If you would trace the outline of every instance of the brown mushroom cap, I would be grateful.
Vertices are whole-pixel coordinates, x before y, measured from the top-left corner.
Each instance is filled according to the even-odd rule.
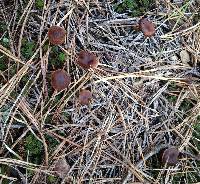
[[[92,93],[88,90],[84,89],[80,91],[82,92],[79,93],[79,103],[82,105],[88,105],[90,102],[92,98]]]
[[[96,68],[97,67],[99,62],[96,56],[92,53],[88,51],[81,51],[78,56],[77,63],[80,66],[84,69]]]
[[[55,45],[59,45],[65,42],[66,33],[65,29],[61,28],[63,27],[55,26],[53,26],[49,28],[48,33],[48,37],[51,44]]]
[[[162,155],[162,160],[163,164],[172,165],[172,166],[177,164],[178,162],[179,150],[177,148],[173,147],[169,148],[165,150],[164,151]]]
[[[66,88],[68,88],[69,85],[71,81],[71,77],[67,74],[67,72],[61,69],[54,71],[51,75],[51,82],[52,86],[55,90],[60,91]]]
[[[145,18],[143,18],[139,20],[139,27],[140,29],[143,33],[145,37],[150,37],[156,34],[154,33],[156,32],[155,29],[155,27],[153,23],[147,19]]]

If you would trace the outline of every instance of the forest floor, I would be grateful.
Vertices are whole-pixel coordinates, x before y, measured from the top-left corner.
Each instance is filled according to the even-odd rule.
[[[199,0],[176,1],[156,0],[125,1],[103,0],[0,0],[0,144],[0,183],[60,184],[71,183],[124,183],[195,183],[200,182],[200,18],[200,4]],[[58,92],[51,87],[51,73],[58,69],[64,69],[71,77],[71,83],[68,89]],[[79,67],[76,63],[78,53],[82,50],[87,50],[94,53],[98,58],[100,63],[97,68],[86,70]],[[65,43],[59,46],[54,46],[50,44],[47,36],[48,30],[51,25],[58,25],[64,28],[67,33]],[[173,166],[161,163],[163,150],[172,147],[177,148],[179,152],[178,163]],[[155,36],[145,37],[138,27],[138,22],[143,16],[154,23],[156,30]],[[80,105],[78,98],[81,89],[88,89],[92,92],[93,98],[89,105]]]

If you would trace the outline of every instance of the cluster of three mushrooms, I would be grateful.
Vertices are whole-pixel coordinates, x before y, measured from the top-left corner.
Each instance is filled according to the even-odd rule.
[[[59,91],[63,90],[68,87],[71,81],[71,77],[70,76],[65,70],[61,69],[54,71],[51,76],[51,82],[52,86],[55,90]],[[98,60],[94,54],[88,51],[82,51],[78,54],[78,58],[76,62],[82,68],[87,70],[91,68],[95,69],[98,65]],[[65,29],[62,28],[58,26],[53,26],[49,28],[48,33],[48,37],[51,44],[56,45],[60,45],[64,43],[65,41],[66,33]],[[92,97],[92,93],[88,90],[84,89],[80,92],[79,96],[79,100],[80,104],[85,105],[87,105],[90,101]]]

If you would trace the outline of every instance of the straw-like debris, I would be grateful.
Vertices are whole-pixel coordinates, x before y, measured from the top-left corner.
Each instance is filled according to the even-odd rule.
[[[9,167],[13,166],[23,168],[21,172],[28,182],[33,183],[65,183],[65,181],[73,181],[77,183],[171,183],[176,180],[186,183],[194,183],[199,181],[199,162],[195,159],[199,152],[199,139],[194,137],[200,135],[196,131],[199,114],[199,62],[200,58],[199,33],[200,23],[195,21],[199,10],[195,1],[188,1],[184,3],[175,3],[159,1],[155,10],[147,12],[145,16],[155,24],[156,34],[151,37],[144,37],[142,32],[134,30],[133,26],[138,24],[140,17],[131,17],[126,14],[116,13],[114,1],[86,1],[68,0],[56,1],[52,0],[46,1],[42,8],[32,0],[28,1],[1,1],[0,22],[6,26],[0,34],[0,53],[0,58],[4,58],[7,68],[0,71],[0,133],[1,143],[0,152],[1,156],[0,163],[5,171],[0,177],[11,182],[17,179],[9,172]],[[163,166],[158,160],[159,151],[173,145],[179,150],[188,152],[195,157],[182,157],[174,168]],[[51,71],[62,68],[71,76],[72,82],[69,89],[61,93],[54,93],[51,87]],[[77,57],[80,50],[89,50],[99,58],[99,66],[94,70],[86,70],[76,65]],[[52,25],[56,25],[66,29],[65,43],[56,47],[51,45],[48,40],[48,28]],[[90,88],[94,96],[90,106],[80,106],[76,103],[78,91],[83,88]],[[63,177],[59,178],[50,167],[57,158],[58,161],[61,157],[66,159],[66,163],[69,167]],[[182,62],[180,53],[183,49],[188,52],[190,61]],[[51,57],[51,53],[56,50],[58,54],[57,59]],[[27,144],[27,138],[30,134],[33,138]],[[64,56],[64,62],[58,62],[60,58]]]

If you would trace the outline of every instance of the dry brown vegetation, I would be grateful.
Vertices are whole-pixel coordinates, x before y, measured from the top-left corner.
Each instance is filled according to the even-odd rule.
[[[165,1],[157,1],[155,8],[144,15],[156,25],[156,33],[153,37],[147,38],[141,32],[136,29],[140,17],[131,17],[126,14],[119,14],[114,10],[115,1],[91,0],[44,0],[44,6],[38,8],[39,1],[31,0],[1,0],[0,20],[5,29],[1,28],[0,37],[0,56],[6,64],[0,71],[0,136],[1,140],[0,155],[0,183],[63,183],[131,183],[135,182],[148,183],[196,183],[200,181],[199,158],[199,133],[195,131],[200,129],[198,124],[200,105],[199,81],[200,41],[199,2],[194,0],[169,2]],[[64,69],[71,77],[71,83],[68,89],[56,93],[51,86],[51,73],[57,69]],[[85,70],[75,64],[78,54],[82,50],[89,50],[99,57],[100,63],[97,68]],[[67,32],[65,44],[56,47],[49,44],[47,36],[48,28],[54,24],[63,27]],[[174,146],[178,148],[181,154],[176,166],[168,166],[160,163],[160,152],[170,146]],[[79,93],[82,88],[91,90],[93,97],[90,105],[81,106],[78,100]],[[64,63],[57,59],[57,53],[63,53]],[[30,47],[26,48],[29,43],[35,43]]]

